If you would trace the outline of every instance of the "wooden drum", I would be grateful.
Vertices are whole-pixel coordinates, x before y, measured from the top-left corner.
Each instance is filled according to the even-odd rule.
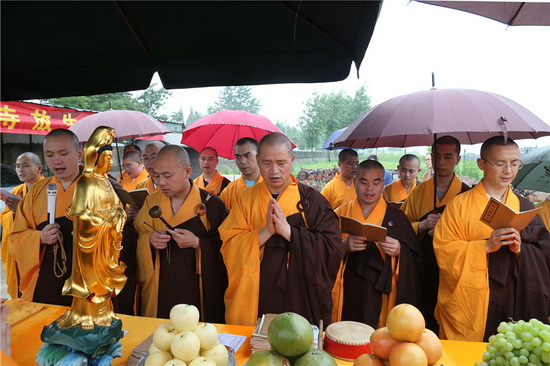
[[[366,324],[353,321],[340,321],[329,325],[326,329],[324,343],[325,350],[334,357],[347,361],[353,361],[359,356],[366,353],[372,353],[370,345],[370,337],[374,330],[373,328]]]

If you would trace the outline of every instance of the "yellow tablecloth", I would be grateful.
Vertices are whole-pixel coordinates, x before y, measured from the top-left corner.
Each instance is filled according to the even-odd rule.
[[[67,308],[58,306],[46,305],[37,312],[13,324],[11,328],[11,336],[12,358],[20,365],[34,365],[37,352],[42,343],[40,337],[42,329],[63,314]],[[127,365],[127,361],[134,348],[154,332],[157,326],[167,321],[166,319],[160,319],[120,315],[123,325],[123,329],[129,332],[121,340],[123,353],[121,358],[113,359],[113,365]],[[486,343],[451,341],[443,341],[444,354],[439,363],[446,366],[470,366],[480,361],[486,345]],[[246,336],[247,340],[236,353],[237,365],[243,365],[251,355],[249,342],[254,327],[229,325],[216,325],[219,332]],[[338,365],[352,365],[352,363],[338,360]]]

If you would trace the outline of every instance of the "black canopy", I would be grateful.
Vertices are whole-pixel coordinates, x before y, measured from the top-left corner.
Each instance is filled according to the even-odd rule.
[[[1,1],[1,46],[2,100],[60,97],[146,89],[149,85],[154,72],[158,72],[166,89],[212,86],[266,84],[296,82],[325,82],[345,79],[349,74],[352,61],[359,68],[374,29],[382,1],[263,1],[221,2],[205,1]]]

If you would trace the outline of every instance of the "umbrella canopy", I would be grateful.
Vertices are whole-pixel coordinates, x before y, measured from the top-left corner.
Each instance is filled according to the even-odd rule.
[[[1,21],[2,33],[1,49],[2,53],[1,86],[3,100],[12,100],[87,95],[147,89],[154,73],[158,72],[165,89],[213,86],[249,85],[296,82],[324,82],[342,80],[349,75],[352,62],[358,70],[372,35],[382,0],[362,1],[69,1],[2,1]]]
[[[527,139],[550,135],[550,126],[524,107],[512,100],[494,93],[465,89],[433,89],[396,97],[380,104],[368,111],[356,120],[335,142],[335,146],[345,146],[353,148],[428,146],[434,142],[434,134],[452,135],[465,144],[474,144],[483,142],[489,137],[500,134],[513,139]]]
[[[337,149],[342,149],[346,147],[344,146],[336,147],[334,146],[334,142],[347,128],[347,127],[340,129],[334,131],[327,139],[321,148],[330,150]]]
[[[117,139],[132,139],[140,137],[162,135],[171,132],[167,127],[151,116],[143,112],[126,110],[110,110],[85,117],[80,120],[69,128],[72,131],[76,134],[80,142],[86,142],[97,127],[102,126],[111,127],[115,129]]]
[[[524,166],[518,173],[512,184],[516,189],[526,189],[545,192],[550,192],[550,146],[546,146],[532,151],[522,157],[522,159]]]
[[[463,11],[475,14],[501,22],[510,25],[550,25],[550,2],[520,2],[498,1],[437,1],[415,0],[419,2],[449,8]]]
[[[283,132],[265,117],[257,114],[250,113],[245,111],[222,110],[216,113],[208,115],[199,119],[183,130],[181,143],[189,146],[200,152],[207,147],[213,147],[218,153],[218,155],[229,159],[234,159],[234,145],[240,138],[247,137],[251,137],[258,141],[265,135],[271,132]]]

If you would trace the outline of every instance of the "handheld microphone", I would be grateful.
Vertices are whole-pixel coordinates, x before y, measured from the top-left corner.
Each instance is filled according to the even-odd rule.
[[[58,190],[57,189],[57,185],[54,183],[49,183],[47,186],[47,191],[46,189],[48,199],[47,203],[48,219],[49,224],[54,224],[55,222],[56,210],[56,198]]]

